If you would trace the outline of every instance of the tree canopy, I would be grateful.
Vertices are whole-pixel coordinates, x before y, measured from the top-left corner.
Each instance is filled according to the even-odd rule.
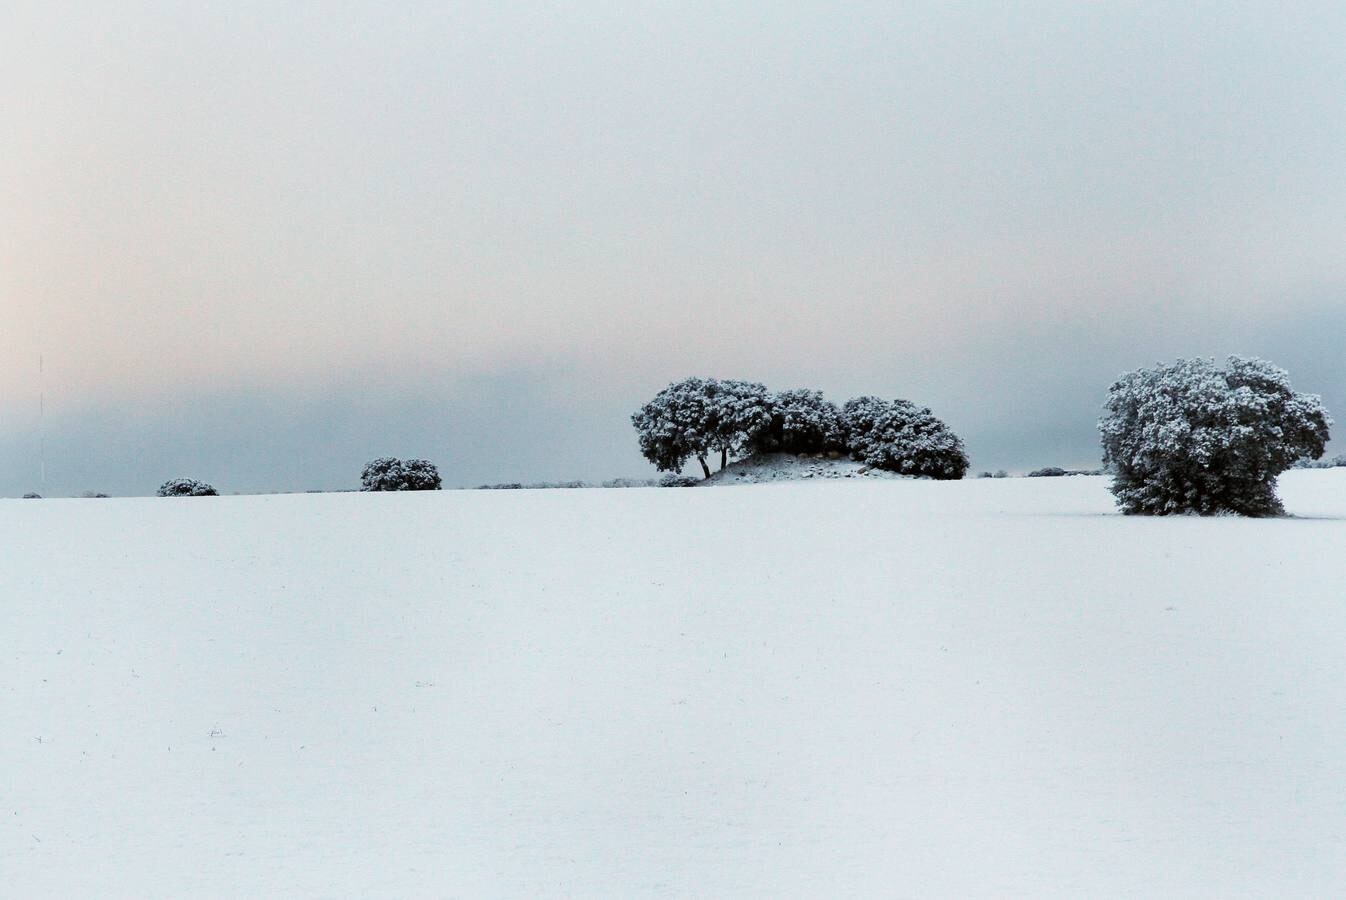
[[[1105,466],[1113,476],[1112,491],[1124,513],[1160,515],[1183,513],[1261,516],[1282,514],[1284,508],[1276,494],[1277,476],[1300,459],[1322,457],[1332,423],[1318,396],[1293,392],[1287,372],[1264,360],[1231,356],[1221,371],[1210,358],[1187,359],[1127,373],[1110,387],[1100,425]]]

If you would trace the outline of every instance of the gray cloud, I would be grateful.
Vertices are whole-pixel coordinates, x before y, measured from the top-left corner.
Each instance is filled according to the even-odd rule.
[[[0,493],[29,489],[35,460],[36,355],[46,355],[51,455],[64,487],[139,490],[181,470],[218,469],[240,488],[334,486],[377,451],[446,457],[463,481],[605,476],[641,470],[624,417],[666,381],[699,372],[922,400],[965,433],[978,467],[1084,464],[1096,458],[1091,424],[1107,382],[1122,370],[1179,355],[1262,352],[1343,409],[1341,354],[1330,338],[1346,305],[1344,117],[1346,9],[1337,4],[947,4],[577,5],[563,12],[545,4],[198,4],[173,9],[149,2],[66,11],[53,4],[18,4],[1,33],[0,145]]]

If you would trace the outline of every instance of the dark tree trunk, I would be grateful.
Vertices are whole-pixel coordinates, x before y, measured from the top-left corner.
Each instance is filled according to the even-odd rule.
[[[720,470],[724,469],[727,463],[727,452],[726,448],[721,448]]]
[[[711,472],[707,464],[705,456],[699,456],[697,458],[703,470],[705,478],[710,478]]]

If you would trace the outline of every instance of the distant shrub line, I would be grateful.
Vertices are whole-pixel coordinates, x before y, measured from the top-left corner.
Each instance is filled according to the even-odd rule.
[[[1330,459],[1319,459],[1301,458],[1294,463],[1290,468],[1301,469],[1315,469],[1346,468],[1346,454],[1340,454]]]
[[[1286,470],[1346,467],[1346,453],[1322,460],[1332,422],[1318,396],[1293,392],[1287,372],[1262,359],[1230,356],[1222,369],[1209,359],[1185,359],[1123,374],[1109,389],[1098,426],[1103,450],[1103,468],[1090,470],[1046,466],[1026,473],[1031,478],[1107,474],[1118,506],[1127,514],[1165,515],[1178,514],[1266,516],[1284,514],[1276,489],[1278,476]],[[962,440],[928,408],[903,400],[861,395],[838,407],[816,390],[802,388],[772,392],[759,382],[693,377],[668,385],[631,416],[642,455],[663,475],[655,478],[618,478],[601,483],[606,488],[694,486],[701,480],[681,474],[692,459],[707,479],[715,456],[722,471],[730,462],[769,452],[835,460],[847,456],[873,468],[921,478],[953,480],[965,477],[970,463]],[[438,491],[443,486],[438,468],[426,459],[379,457],[364,465],[359,490],[367,492]],[[213,485],[189,477],[165,481],[156,492],[159,497],[218,496]],[[578,481],[482,484],[485,490],[589,488],[596,485]],[[979,472],[978,478],[1009,478],[1003,470]],[[86,491],[83,498],[104,498],[108,494]],[[23,499],[42,499],[31,491]]]

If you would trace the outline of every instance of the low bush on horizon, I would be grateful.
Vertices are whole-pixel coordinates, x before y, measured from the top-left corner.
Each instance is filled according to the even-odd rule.
[[[478,485],[476,490],[521,490],[526,489],[533,490],[556,489],[584,489],[596,486],[581,480],[572,480],[570,481],[548,482],[512,482]]]
[[[599,486],[605,489],[663,487],[687,487],[694,486],[700,483],[700,479],[689,476],[676,475],[669,473],[660,477],[646,478],[639,478],[621,477],[605,481]]]
[[[1339,454],[1330,459],[1322,459],[1316,460],[1308,458],[1302,458],[1297,461],[1290,467],[1296,469],[1315,469],[1346,468],[1346,454]]]
[[[164,482],[156,491],[158,497],[210,496],[218,496],[217,490],[210,484],[190,478],[175,478]]]
[[[601,483],[601,488],[610,489],[652,487],[657,486],[659,478],[641,478],[619,477],[607,480]]]
[[[392,457],[381,457],[367,463],[361,474],[361,491],[374,492],[419,491],[434,491],[442,489],[442,481],[436,466],[425,459],[411,459],[403,460]]]

